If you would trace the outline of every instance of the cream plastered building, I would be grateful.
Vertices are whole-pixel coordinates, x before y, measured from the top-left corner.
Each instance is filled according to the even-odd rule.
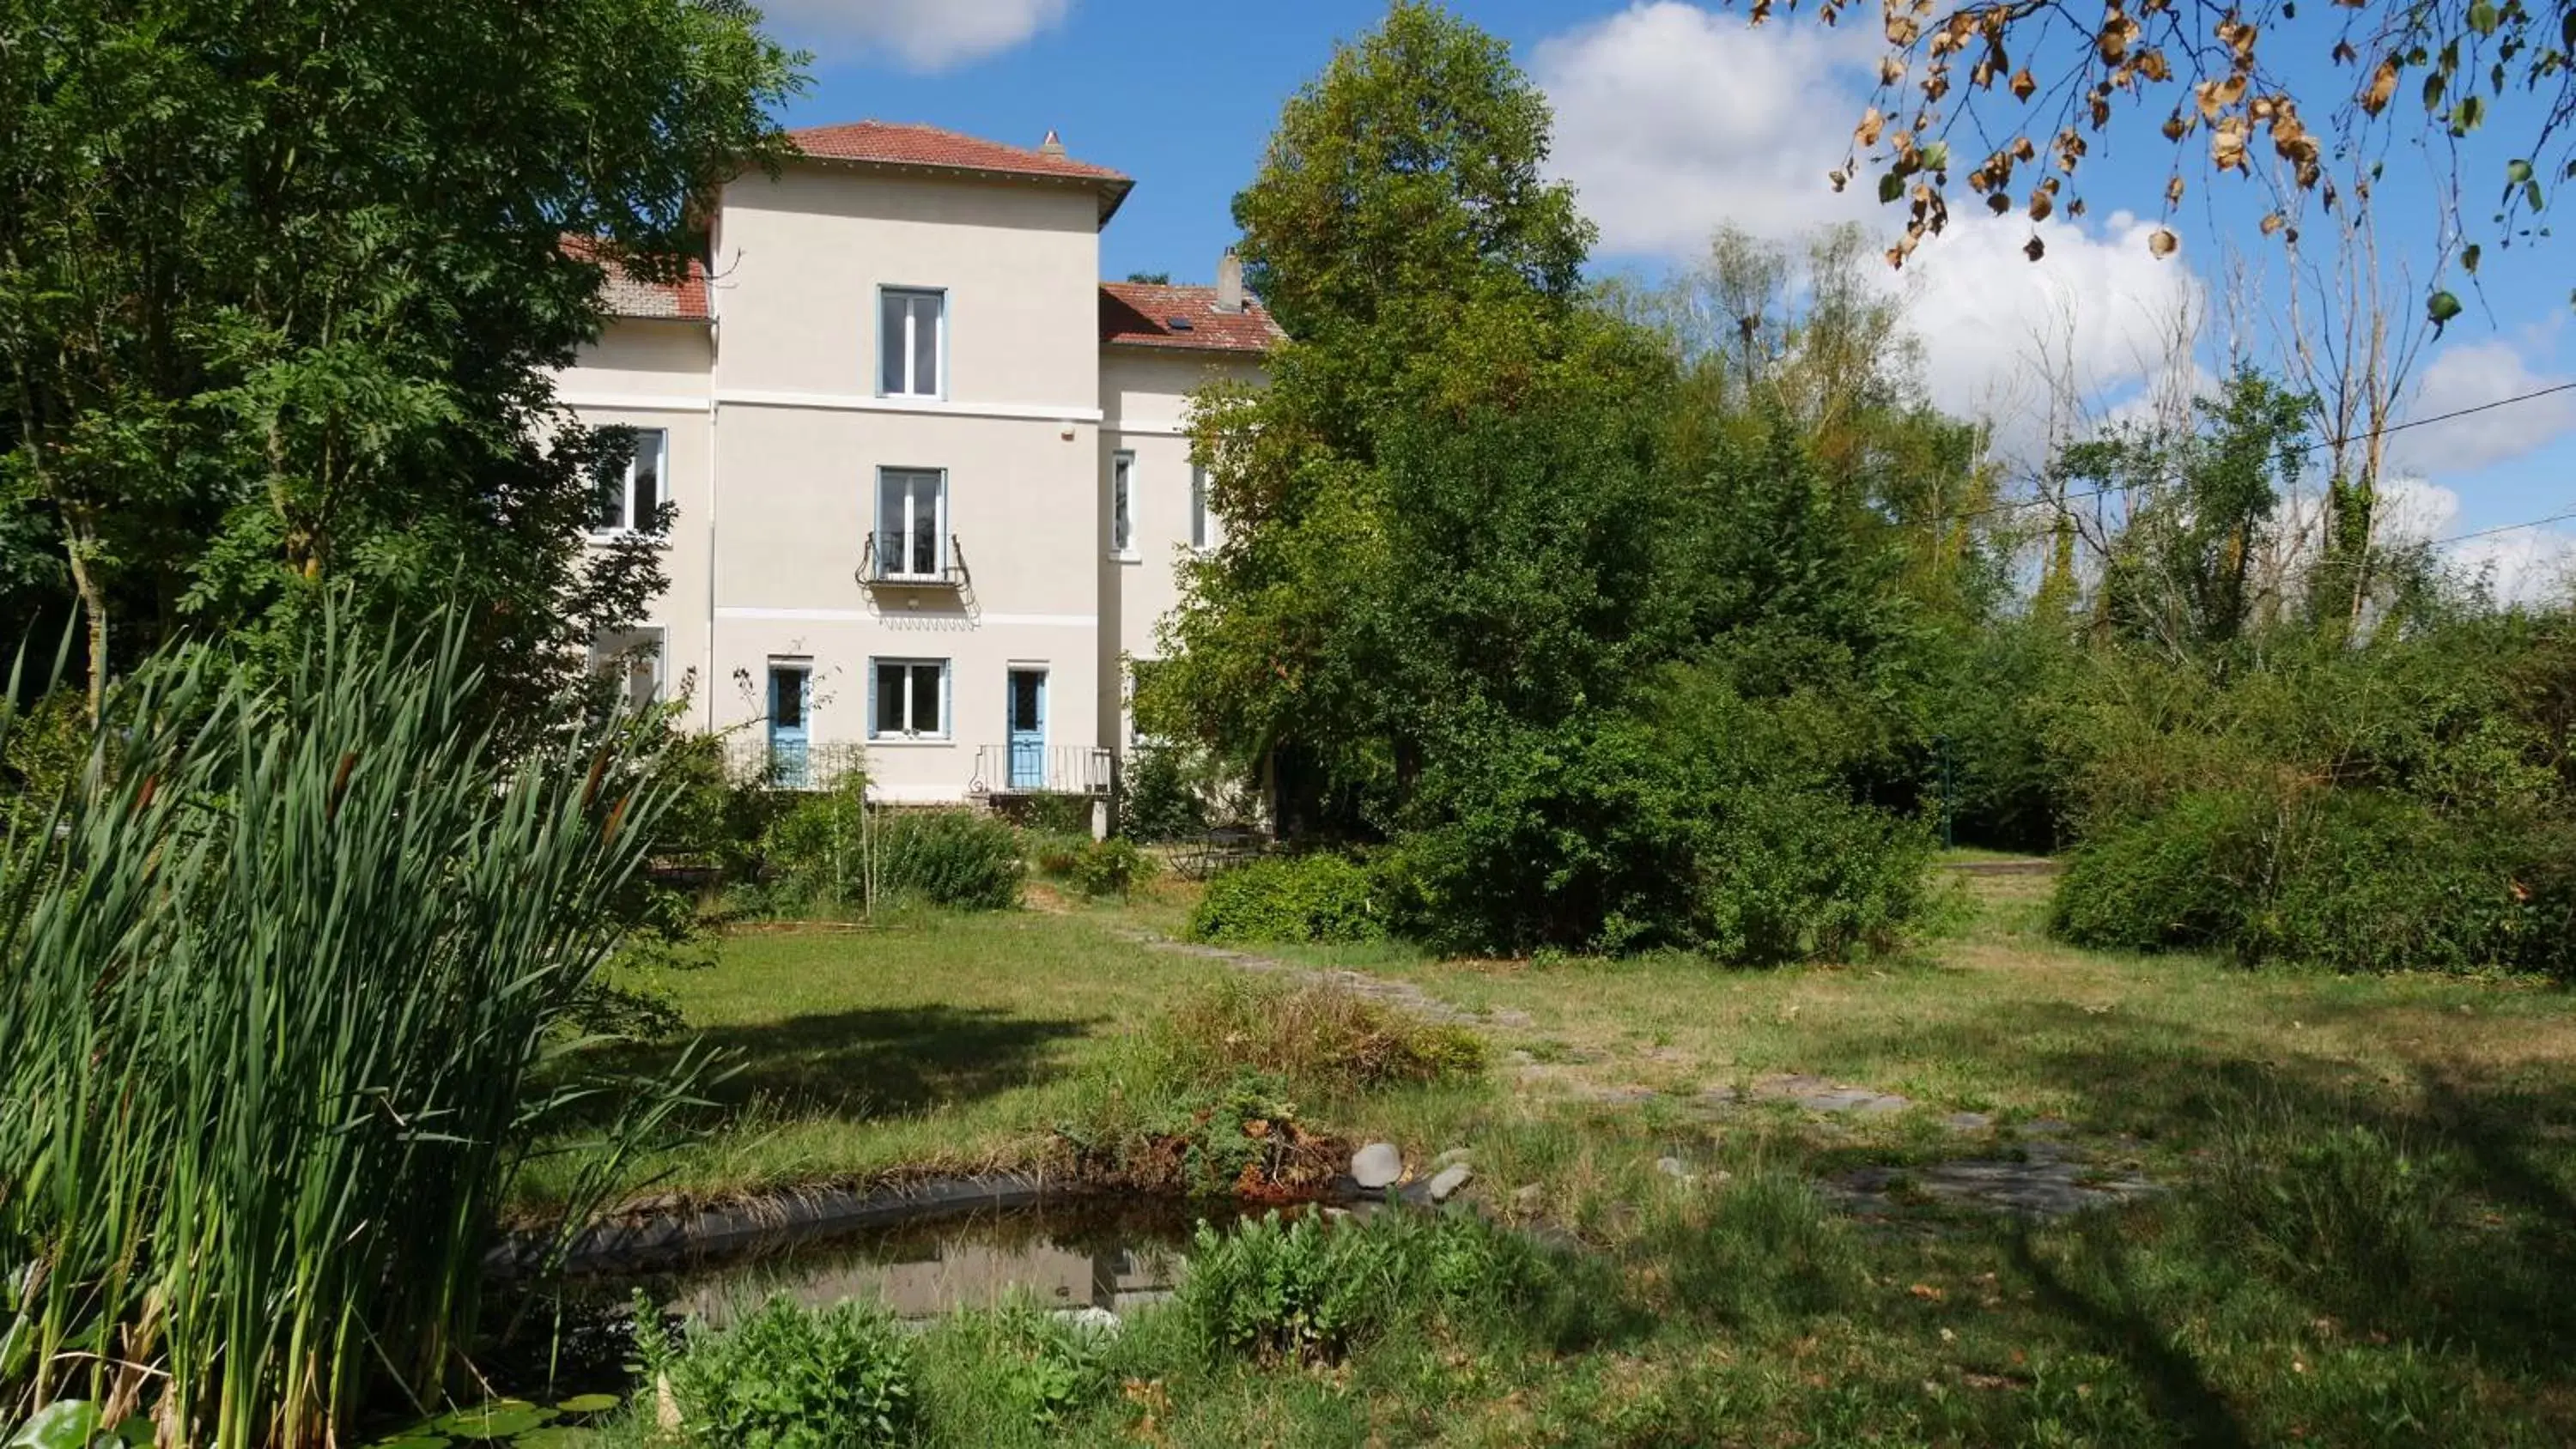
[[[670,286],[611,277],[612,324],[560,381],[560,399],[587,423],[634,429],[635,463],[604,483],[596,536],[660,528],[669,586],[636,631],[597,644],[601,657],[623,659],[635,690],[686,700],[690,719],[791,786],[820,783],[844,762],[863,757],[873,795],[895,803],[951,802],[1041,793],[1108,794],[1128,738],[1126,660],[1154,657],[1156,624],[1176,604],[1179,561],[1220,536],[1183,434],[1188,393],[1216,376],[1254,380],[1279,332],[1226,259],[1212,288],[1101,282],[1099,238],[1133,185],[1120,173],[1071,159],[1054,140],[1030,150],[923,127],[869,122],[795,132],[801,158],[723,187],[706,264]]]

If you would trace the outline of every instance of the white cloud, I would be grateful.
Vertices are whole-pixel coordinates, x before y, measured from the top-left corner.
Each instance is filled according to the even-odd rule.
[[[2536,604],[2565,599],[2576,584],[2576,535],[2543,527],[2509,529],[2461,539],[2438,549],[2441,554],[2471,575],[2483,574],[2500,601]],[[2461,531],[2462,499],[2456,491],[2421,478],[2404,476],[2381,485],[2378,534],[2394,544],[2439,540]]]
[[[1873,33],[1778,21],[1755,29],[1739,15],[1657,0],[1540,42],[1531,67],[1557,110],[1555,170],[1575,185],[1609,252],[1692,261],[1722,223],[1774,240],[1790,240],[1821,225],[1854,219],[1893,239],[1903,223],[1863,192],[1867,178],[1836,195],[1825,177],[1845,160],[1878,43]],[[2190,371],[2173,346],[2177,318],[2198,312],[2202,288],[2186,264],[2154,259],[2144,243],[2152,227],[2122,213],[2095,227],[2056,218],[2035,228],[2047,255],[2034,265],[2021,252],[2035,229],[2020,218],[1995,218],[1980,210],[1955,213],[1944,235],[1924,242],[1892,284],[1908,289],[1935,402],[1994,422],[1999,452],[2031,462],[2052,434],[2107,401]]]
[[[1782,23],[1752,28],[1741,18],[1669,1],[1636,5],[1618,15],[1539,42],[1531,66],[1556,110],[1554,164],[1574,184],[1608,251],[1678,257],[1697,255],[1720,224],[1732,223],[1758,236],[1789,237],[1828,222],[1868,217],[1873,209],[1855,193],[1834,194],[1825,177],[1840,160],[1859,107],[1849,102],[1851,69],[1871,54],[1858,32]]]
[[[825,62],[835,59],[830,48],[844,44],[887,55],[911,70],[930,72],[941,71],[1015,47],[1065,19],[1072,0],[771,0],[763,7],[770,20],[790,42],[819,49]]]
[[[2534,453],[2576,429],[2576,390],[2412,429],[2389,440],[2392,466],[2411,471],[2467,472]],[[2513,339],[2500,338],[2443,347],[2423,370],[2413,402],[2400,419],[2432,417],[2522,396],[2569,380],[2533,369],[2523,347]]]

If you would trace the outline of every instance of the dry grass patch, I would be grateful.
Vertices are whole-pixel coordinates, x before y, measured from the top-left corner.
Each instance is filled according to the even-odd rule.
[[[1298,1091],[1349,1094],[1471,1076],[1483,1069],[1488,1055],[1484,1039],[1464,1027],[1432,1022],[1343,987],[1235,978],[1220,982],[1180,1004],[1154,1026],[1154,1040],[1185,1071],[1212,1076],[1248,1071],[1275,1076]]]

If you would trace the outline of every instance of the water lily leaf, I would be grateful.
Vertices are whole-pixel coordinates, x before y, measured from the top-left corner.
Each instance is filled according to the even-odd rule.
[[[611,1394],[585,1394],[561,1400],[556,1406],[561,1412],[573,1414],[592,1414],[606,1412],[617,1408],[623,1401],[619,1396]]]
[[[513,1449],[586,1449],[604,1442],[598,1431],[587,1428],[557,1425],[538,1428],[519,1435],[511,1441]]]
[[[511,1439],[548,1423],[557,1416],[555,1410],[539,1408],[521,1401],[502,1401],[448,1414],[433,1422],[431,1427],[439,1433],[470,1441],[484,1442]]]
[[[404,1436],[378,1441],[365,1449],[450,1449],[453,1441],[443,1436],[424,1434],[409,1434]]]
[[[50,1404],[21,1426],[6,1442],[6,1449],[85,1449],[100,1429],[101,1410],[94,1402],[61,1400]]]

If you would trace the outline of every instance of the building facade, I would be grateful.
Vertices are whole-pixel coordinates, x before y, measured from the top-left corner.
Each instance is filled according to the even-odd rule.
[[[561,381],[561,398],[585,423],[634,429],[635,462],[603,486],[597,536],[659,527],[669,586],[638,630],[597,647],[629,662],[637,687],[687,700],[690,719],[791,786],[816,782],[840,763],[862,756],[876,797],[923,804],[1036,793],[1106,794],[1128,735],[1124,661],[1153,657],[1156,622],[1176,604],[1180,560],[1220,536],[1183,432],[1188,393],[1215,377],[1254,380],[1278,330],[1226,260],[1214,287],[1102,283],[1099,238],[1133,185],[1117,172],[1071,159],[1055,141],[1023,149],[922,127],[870,122],[795,132],[800,158],[722,189],[708,263],[669,285],[611,276],[611,325]]]

